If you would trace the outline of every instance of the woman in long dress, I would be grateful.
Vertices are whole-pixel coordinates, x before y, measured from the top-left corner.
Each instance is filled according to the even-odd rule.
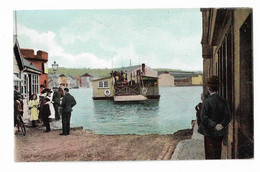
[[[36,122],[39,118],[38,119],[39,114],[38,116],[38,111],[37,106],[38,108],[39,103],[37,99],[37,95],[35,93],[34,95],[33,93],[32,98],[29,102],[29,107],[31,111],[30,120],[32,123],[32,127],[36,127]]]
[[[54,101],[52,101],[53,99],[53,91],[49,89],[47,92],[47,96],[46,97],[51,101],[48,101],[50,111],[51,115],[48,117],[51,119],[55,119],[55,111],[54,106],[52,102]]]

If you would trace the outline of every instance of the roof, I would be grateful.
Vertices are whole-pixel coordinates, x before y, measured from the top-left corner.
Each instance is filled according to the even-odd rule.
[[[28,68],[32,69],[38,72],[43,72],[41,70],[34,65],[29,61],[22,57],[22,61],[25,67]]]
[[[175,79],[183,79],[188,78],[192,76],[196,76],[201,75],[203,74],[199,72],[188,72],[174,71],[169,71],[171,72],[165,71],[161,71],[159,72],[160,74],[158,75],[165,74],[169,74],[173,76],[174,76]]]
[[[114,71],[117,71],[130,72],[135,70],[143,66],[141,65],[134,65],[136,66],[131,66],[119,68]]]
[[[81,75],[81,77],[91,77],[93,76],[88,73],[84,73],[86,74]]]
[[[103,80],[104,79],[108,79],[112,77],[110,76],[106,76],[108,77],[96,78],[98,79],[93,79],[93,81]]]
[[[23,57],[21,55],[19,44],[17,38],[18,37],[14,37],[13,43],[14,43],[13,49],[14,55],[15,57],[20,71],[23,70],[24,66],[22,59]]]
[[[48,76],[50,78],[59,78],[59,74],[57,74],[49,73]]]

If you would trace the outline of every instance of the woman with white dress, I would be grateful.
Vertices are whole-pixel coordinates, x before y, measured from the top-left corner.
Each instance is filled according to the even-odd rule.
[[[46,97],[51,101],[48,101],[50,111],[51,115],[48,117],[51,119],[55,119],[55,111],[53,103],[53,91],[49,89],[47,92],[47,96]]]

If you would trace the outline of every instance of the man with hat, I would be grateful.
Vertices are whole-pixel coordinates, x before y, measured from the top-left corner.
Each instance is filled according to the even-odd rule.
[[[204,135],[205,157],[205,159],[221,159],[221,150],[223,138],[224,134],[225,134],[226,128],[231,120],[231,115],[227,101],[225,100],[217,94],[218,88],[220,85],[219,81],[217,76],[210,76],[207,83],[207,88],[210,94],[207,99],[204,100],[202,107],[201,114],[200,113],[201,122],[199,126],[198,132]]]
[[[59,134],[62,135],[69,135],[70,133],[70,122],[72,107],[74,107],[76,105],[76,101],[73,96],[69,93],[69,89],[67,88],[65,88],[64,91],[64,98],[63,96],[61,107],[62,105],[62,133]]]

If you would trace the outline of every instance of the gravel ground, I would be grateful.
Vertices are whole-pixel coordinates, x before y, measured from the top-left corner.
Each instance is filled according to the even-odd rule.
[[[69,136],[59,136],[60,131],[52,131],[48,133],[44,133],[40,130],[36,128],[27,128],[27,136],[22,136],[20,132],[15,135],[15,154],[14,158],[16,162],[28,162],[51,161],[103,161],[126,160],[170,160],[176,146],[180,140],[191,139],[192,129],[182,130],[170,135],[159,135],[155,134],[147,135],[104,135],[96,134],[92,132],[84,130],[73,130]]]

